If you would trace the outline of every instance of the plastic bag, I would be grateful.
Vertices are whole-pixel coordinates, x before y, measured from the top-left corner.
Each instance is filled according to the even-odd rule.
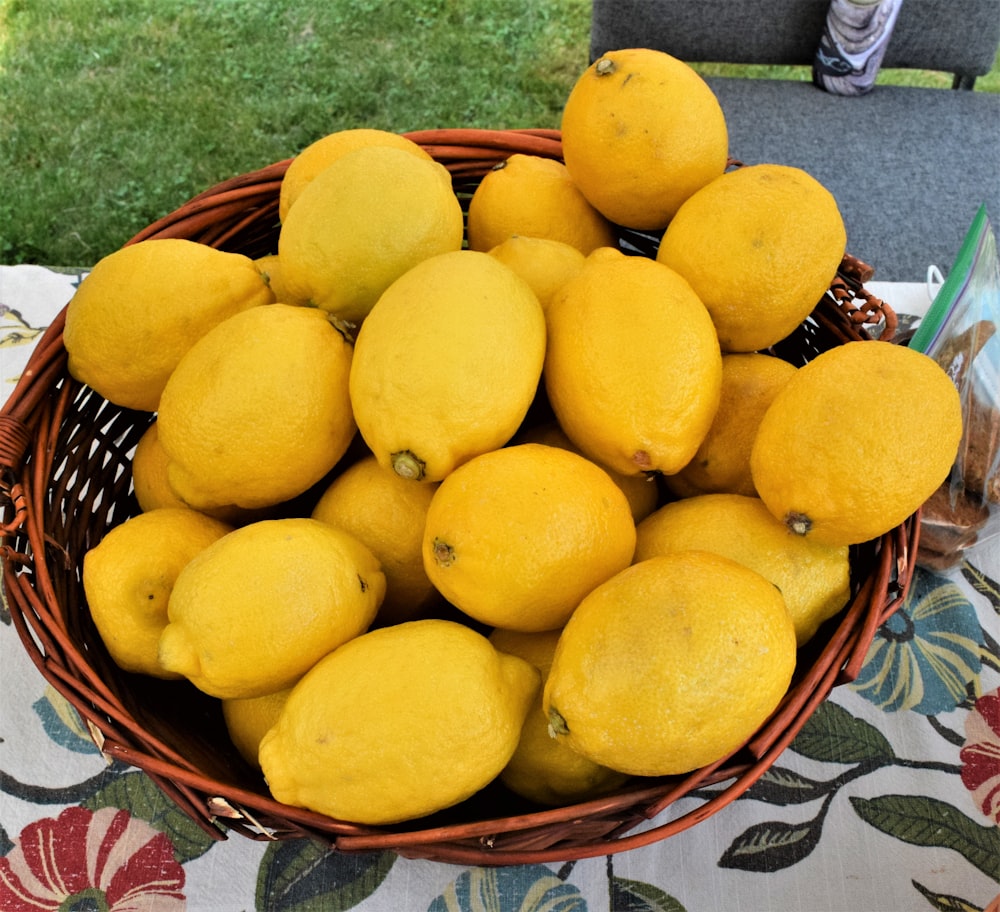
[[[1000,534],[1000,332],[1000,267],[996,239],[985,207],[981,207],[968,231],[953,268],[908,345],[933,357],[953,379],[961,397],[963,413],[963,435],[951,474],[923,507],[918,563],[933,569],[944,569],[961,562],[964,551]]]

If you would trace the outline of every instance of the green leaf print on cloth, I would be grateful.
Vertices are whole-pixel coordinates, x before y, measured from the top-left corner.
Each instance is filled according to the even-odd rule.
[[[1000,882],[1000,831],[996,827],[980,825],[947,803],[931,797],[899,795],[885,795],[870,799],[851,798],[851,804],[862,819],[883,832],[910,844],[925,846],[939,846],[955,850],[988,876]]]
[[[271,843],[266,850],[258,871],[255,907],[273,912],[340,912],[354,907],[377,890],[398,857],[392,853],[373,853],[361,855],[336,854],[317,842],[297,838],[289,841]]]

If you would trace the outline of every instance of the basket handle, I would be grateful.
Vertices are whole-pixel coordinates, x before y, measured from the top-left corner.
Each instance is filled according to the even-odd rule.
[[[19,530],[27,517],[27,500],[19,477],[33,439],[33,429],[39,418],[42,401],[55,380],[55,376],[65,368],[66,354],[62,340],[65,317],[65,306],[40,338],[13,390],[0,411],[0,518],[0,533],[5,537]]]

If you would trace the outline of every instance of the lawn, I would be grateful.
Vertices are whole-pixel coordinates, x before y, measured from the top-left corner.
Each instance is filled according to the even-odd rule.
[[[90,265],[156,219],[218,181],[288,157],[318,137],[341,128],[367,126],[399,131],[432,127],[555,127],[568,91],[588,61],[590,0],[218,0],[0,0],[0,159],[4,188],[0,201],[0,263],[33,262],[67,266]],[[1000,92],[997,69],[979,87]],[[948,80],[939,74],[904,74],[905,80]]]

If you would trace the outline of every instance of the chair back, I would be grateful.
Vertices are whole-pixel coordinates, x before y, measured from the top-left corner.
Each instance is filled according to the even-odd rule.
[[[592,0],[591,60],[605,51],[629,47],[652,47],[689,62],[716,62],[775,65],[811,65],[823,29],[830,0]],[[948,72],[968,81],[991,71],[1000,43],[1000,0],[904,0],[882,67],[924,69]]]

